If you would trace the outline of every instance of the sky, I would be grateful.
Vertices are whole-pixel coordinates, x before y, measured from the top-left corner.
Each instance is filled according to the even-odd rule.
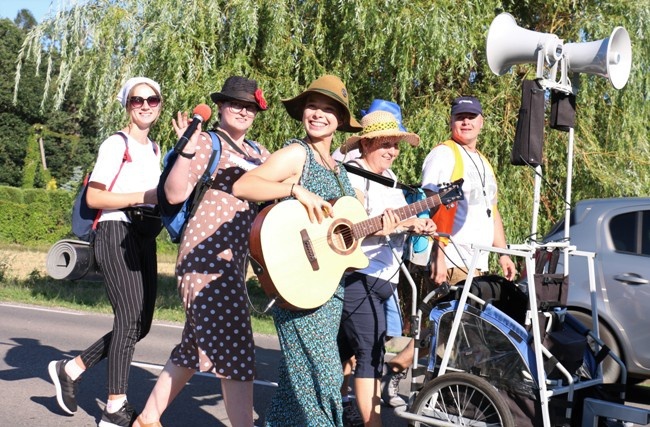
[[[54,12],[59,4],[66,4],[68,0],[0,0],[0,18],[6,18],[13,20],[16,16],[19,10],[24,9],[30,10],[37,21],[40,22],[45,17],[49,10],[51,5]]]

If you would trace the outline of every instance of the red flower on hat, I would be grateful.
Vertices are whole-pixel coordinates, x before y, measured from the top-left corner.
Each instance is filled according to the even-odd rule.
[[[266,110],[267,108],[267,104],[265,98],[264,98],[262,90],[258,88],[255,92],[254,95],[256,101],[262,110]]]

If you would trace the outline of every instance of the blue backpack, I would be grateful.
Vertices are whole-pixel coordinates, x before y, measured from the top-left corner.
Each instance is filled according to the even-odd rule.
[[[407,203],[410,204],[426,199],[427,197],[423,189],[419,187],[412,189],[409,190],[411,191],[403,190]],[[420,235],[415,235],[410,237],[412,244],[412,250],[417,253],[425,251],[428,244],[428,237]],[[430,218],[429,210],[425,211],[421,212],[416,215],[420,218]]]
[[[208,166],[200,178],[192,192],[186,200],[182,203],[174,205],[170,204],[167,199],[164,190],[164,184],[179,154],[173,149],[166,154],[163,163],[163,170],[157,188],[158,205],[160,209],[162,222],[168,233],[173,243],[180,243],[181,238],[186,225],[191,217],[193,217],[200,202],[206,192],[212,185],[214,181],[213,175],[218,165],[222,153],[220,137],[212,131],[208,131],[212,141],[212,152],[208,162]],[[253,143],[245,140],[250,145],[259,153],[260,151],[259,147]]]
[[[75,199],[73,206],[71,221],[72,229],[73,234],[83,241],[90,242],[94,239],[95,232],[102,210],[90,208],[87,204],[86,199],[88,181],[90,177],[90,172],[85,177],[80,190]],[[128,149],[128,144],[126,135],[121,132],[115,133],[124,139],[125,145],[125,149],[121,165],[108,190],[111,191],[125,163],[131,161]]]

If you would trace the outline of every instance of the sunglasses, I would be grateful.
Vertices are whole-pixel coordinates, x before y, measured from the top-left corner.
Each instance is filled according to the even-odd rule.
[[[139,108],[143,106],[145,101],[147,102],[150,107],[157,107],[161,102],[161,98],[156,95],[152,96],[147,97],[149,98],[145,98],[138,96],[133,96],[129,98],[129,104],[134,108]]]
[[[237,114],[241,113],[244,109],[245,111],[246,109],[247,115],[251,116],[255,115],[258,111],[258,107],[250,104],[246,105],[234,102],[229,102],[228,108],[232,113]]]

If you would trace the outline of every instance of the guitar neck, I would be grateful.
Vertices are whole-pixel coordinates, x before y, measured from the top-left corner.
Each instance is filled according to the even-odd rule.
[[[395,214],[401,219],[409,218],[416,215],[421,212],[431,209],[441,204],[441,199],[439,194],[437,194],[432,196],[397,209],[394,209]],[[353,235],[355,239],[359,239],[380,231],[382,228],[382,216],[377,216],[360,222],[353,225],[352,228]]]

